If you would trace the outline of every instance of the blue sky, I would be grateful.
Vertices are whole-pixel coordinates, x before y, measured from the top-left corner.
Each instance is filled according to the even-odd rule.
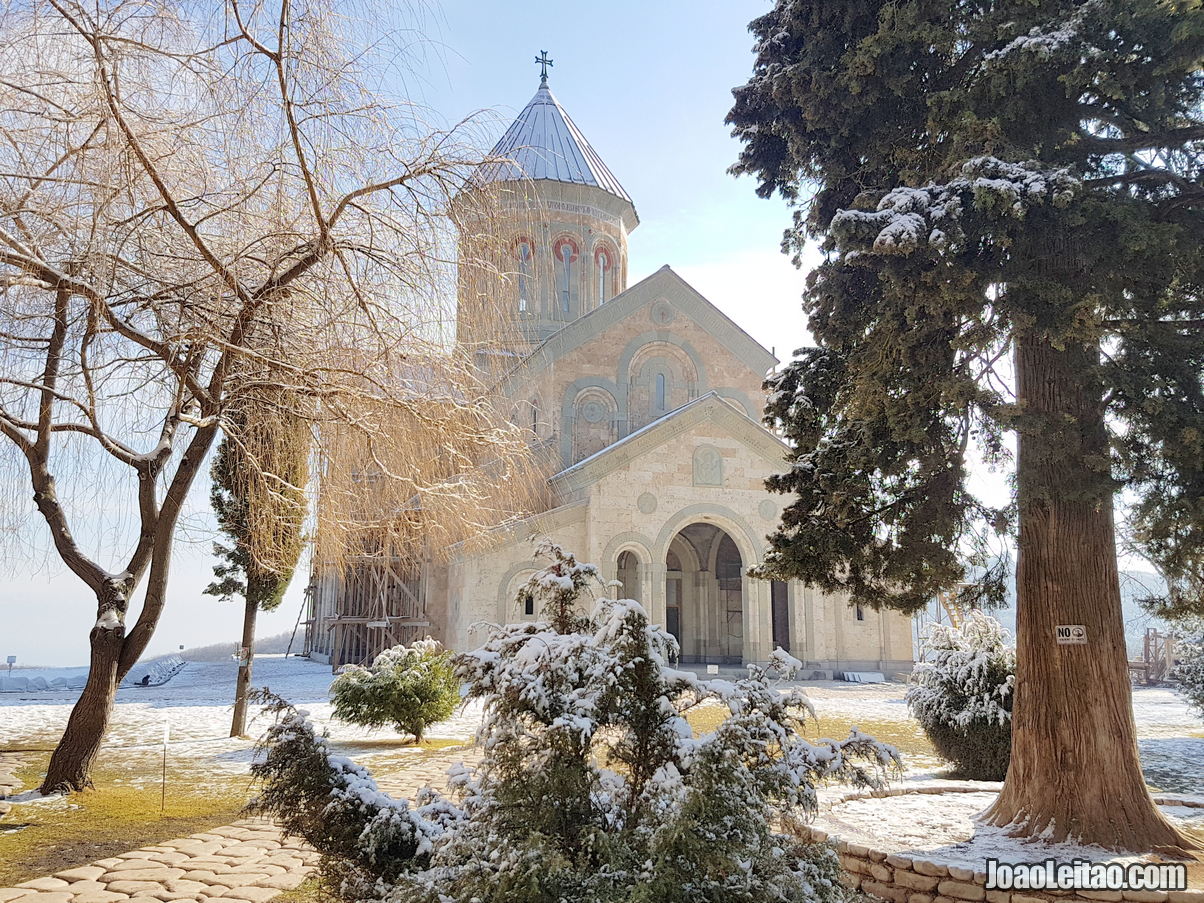
[[[389,86],[426,106],[435,123],[449,124],[482,110],[481,129],[495,139],[538,88],[539,67],[532,60],[543,49],[555,60],[549,80],[555,94],[633,198],[642,223],[629,239],[629,281],[635,282],[667,263],[781,359],[807,339],[799,302],[804,277],[777,249],[790,214],[782,202],[757,199],[752,181],[726,175],[740,148],[723,121],[731,102],[731,88],[747,79],[753,61],[747,23],[769,7],[765,0],[613,2],[604,5],[449,1],[418,24],[426,39],[415,41],[408,71]],[[87,657],[87,632],[95,605],[89,592],[48,555],[22,565],[0,585],[0,656],[15,654],[23,664],[83,664]],[[150,652],[238,639],[242,606],[219,603],[199,592],[210,578],[212,536],[201,491],[177,551],[171,596]],[[279,612],[261,616],[261,636],[293,629],[301,602],[299,576]]]
[[[747,23],[770,7],[764,0],[725,0],[721,2],[621,2],[601,6],[448,2],[428,31],[441,44],[431,48],[425,78],[411,87],[436,113],[453,121],[481,109],[494,121],[490,133],[497,136],[539,87],[535,54],[544,49],[555,62],[548,79],[553,92],[633,198],[642,223],[630,237],[629,281],[634,283],[667,262],[781,358],[806,339],[799,303],[804,277],[778,249],[791,214],[781,201],[756,198],[753,180],[726,174],[740,147],[723,121],[731,103],[731,88],[747,80],[753,61]]]

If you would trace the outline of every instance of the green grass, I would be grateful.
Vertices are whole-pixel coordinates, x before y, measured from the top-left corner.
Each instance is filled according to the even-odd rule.
[[[114,751],[102,756],[93,776],[96,789],[80,792],[60,801],[16,805],[0,824],[0,886],[8,886],[130,850],[230,823],[237,819],[250,794],[248,777],[223,774],[219,777],[193,768],[169,768],[166,804],[162,810],[158,776],[133,771]],[[49,760],[49,753],[30,754],[26,757],[17,774],[25,788],[37,787]]]
[[[323,887],[319,878],[311,877],[293,889],[284,891],[272,900],[272,903],[334,903],[337,899],[329,894]]]
[[[150,750],[131,755],[127,749],[103,748],[93,773],[94,788],[54,802],[19,804],[0,822],[0,888],[135,849],[225,825],[241,817],[243,808],[254,792],[249,774],[232,774],[204,758],[168,759],[166,806],[161,810],[160,759]],[[370,768],[382,775],[464,745],[461,740],[431,739],[418,744],[398,739],[365,740],[334,744],[338,753],[363,757]],[[36,787],[44,776],[50,752],[27,752],[16,774],[25,790]],[[51,748],[58,737],[24,742],[21,746]]]
[[[851,720],[846,716],[835,717],[822,715],[816,719],[808,719],[802,734],[811,741],[824,738],[839,740],[847,737],[850,729],[854,724],[864,733],[898,748],[906,760],[909,756],[937,758],[935,750],[918,723],[912,720],[870,720],[863,718]],[[728,709],[720,706],[705,706],[693,710],[687,714],[687,719],[697,735],[714,730],[728,715]]]

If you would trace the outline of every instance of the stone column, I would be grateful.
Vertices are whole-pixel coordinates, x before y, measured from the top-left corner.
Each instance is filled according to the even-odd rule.
[[[744,615],[744,634],[742,656],[745,663],[767,661],[772,650],[772,625],[771,586],[769,581],[751,578],[744,574],[742,578],[742,599]]]
[[[667,626],[666,615],[667,600],[666,583],[666,567],[663,561],[644,566],[641,562],[640,571],[640,579],[642,598],[645,602],[651,622],[663,628]]]

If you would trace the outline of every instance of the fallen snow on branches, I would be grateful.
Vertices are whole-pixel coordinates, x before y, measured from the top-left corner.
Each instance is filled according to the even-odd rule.
[[[831,230],[836,237],[854,246],[866,244],[877,254],[907,255],[925,246],[940,250],[956,246],[966,239],[965,219],[970,212],[1017,219],[1023,218],[1030,208],[1043,205],[1064,206],[1073,198],[1082,183],[1065,168],[1051,168],[1036,161],[1014,163],[983,155],[963,163],[960,176],[944,184],[932,183],[919,188],[897,187],[882,197],[874,211],[842,210],[832,219]]]

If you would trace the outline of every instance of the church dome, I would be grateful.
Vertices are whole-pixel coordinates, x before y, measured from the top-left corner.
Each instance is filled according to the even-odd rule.
[[[627,236],[640,223],[629,195],[549,89],[544,76],[535,95],[493,147],[490,160],[473,173],[474,189],[456,196],[464,201],[459,212],[459,260],[483,263],[480,273],[502,275],[504,283],[483,302],[480,288],[464,276],[475,268],[460,266],[458,338],[464,345],[495,345],[496,314],[488,311],[492,303],[515,328],[500,342],[509,357],[525,355],[576,318],[583,317],[622,293],[627,287]],[[477,194],[484,195],[484,205],[475,204]],[[550,66],[543,53],[536,61]]]
[[[477,177],[481,182],[515,181],[524,179],[545,180],[589,186],[600,189],[630,204],[631,198],[552,93],[544,79],[535,95],[492,149],[491,155],[499,160],[478,170]]]

